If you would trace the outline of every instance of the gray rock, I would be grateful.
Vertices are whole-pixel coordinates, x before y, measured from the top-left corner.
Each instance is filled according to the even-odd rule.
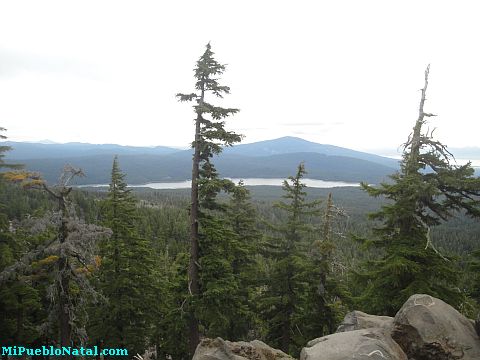
[[[294,360],[293,358],[279,350],[270,347],[261,341],[255,340],[251,342],[234,342],[226,341],[220,338],[214,339],[203,339],[197,347],[192,360],[264,360]]]
[[[441,300],[427,295],[412,295],[395,316],[392,332],[392,337],[403,349],[410,358],[417,359],[451,360],[455,359],[470,360],[480,360],[480,341],[471,321],[462,315],[452,307]]]
[[[407,360],[407,357],[400,347],[392,339],[386,330],[373,328],[337,333],[313,340],[308,343],[307,347],[303,348],[299,360],[349,360],[353,359],[360,360]]]
[[[379,328],[384,329],[388,331],[391,329],[393,322],[393,317],[372,315],[359,311],[352,311],[346,315],[342,323],[338,327],[336,332],[342,332],[365,329],[374,328]]]

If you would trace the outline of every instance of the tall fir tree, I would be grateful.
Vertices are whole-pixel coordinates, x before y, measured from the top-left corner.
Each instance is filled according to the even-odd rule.
[[[18,169],[22,167],[22,165],[18,164],[14,164],[6,162],[5,161],[6,152],[12,150],[11,146],[5,145],[0,145],[0,170],[1,168],[10,169]],[[6,136],[1,133],[7,130],[6,129],[2,127],[0,127],[0,140],[6,140],[7,138]],[[1,175],[0,178],[1,180]]]
[[[188,321],[187,286],[188,253],[184,252],[179,253],[174,259],[170,258],[167,251],[160,258],[161,263],[159,267],[160,279],[160,286],[162,290],[162,296],[157,301],[158,308],[157,313],[156,322],[154,326],[154,339],[157,349],[157,359],[185,360],[190,359],[188,348]]]
[[[404,151],[399,172],[391,176],[391,182],[381,184],[377,187],[363,184],[363,188],[373,197],[383,196],[390,201],[377,212],[369,216],[383,224],[375,229],[376,237],[366,243],[384,251],[380,259],[366,262],[364,271],[359,273],[358,279],[365,281],[365,290],[360,299],[367,310],[380,314],[393,315],[410,296],[416,293],[426,293],[440,298],[454,306],[458,306],[462,301],[462,294],[456,287],[458,279],[458,268],[454,261],[443,256],[435,249],[431,235],[431,227],[449,219],[458,211],[463,210],[470,217],[480,217],[480,179],[475,177],[470,163],[461,166],[453,165],[453,157],[442,143],[433,139],[432,132],[422,131],[427,118],[435,115],[424,111],[429,72],[427,67],[420,100],[419,115],[412,132],[404,147]]]
[[[308,338],[320,337],[334,332],[339,321],[345,313],[350,301],[351,297],[341,276],[333,271],[335,259],[336,242],[342,234],[340,227],[346,215],[344,210],[335,206],[333,199],[332,193],[329,193],[322,216],[322,221],[320,229],[316,233],[317,239],[313,241],[310,248],[309,265],[309,287],[308,287],[305,317],[304,321],[305,325],[303,333]]]
[[[120,170],[117,157],[114,157],[108,195],[103,204],[103,225],[111,229],[112,233],[111,237],[105,240],[101,246],[101,264],[98,276],[98,286],[107,301],[101,306],[97,306],[92,320],[92,337],[96,342],[103,341],[103,346],[128,348],[130,354],[143,353],[151,336],[153,318],[152,313],[154,308],[157,284],[157,280],[154,275],[154,263],[152,247],[149,241],[139,236],[136,226],[137,214],[136,201],[125,181],[125,176]]]
[[[260,280],[258,268],[258,256],[260,248],[260,241],[261,235],[257,228],[257,212],[251,202],[250,193],[241,180],[233,190],[226,211],[225,221],[232,230],[234,235],[230,243],[230,251],[233,256],[231,265],[233,274],[238,284],[238,291],[236,294],[238,306],[230,316],[230,321],[228,338],[238,340],[248,340],[252,336],[259,336],[258,325],[258,318],[255,313],[257,289],[263,285]]]
[[[0,286],[0,344],[7,346],[30,343],[38,337],[39,333],[33,321],[33,316],[37,310],[41,307],[39,291],[33,286],[32,281],[25,277],[16,276],[16,277],[5,283]],[[5,213],[5,204],[0,204],[0,272],[12,265],[19,259],[19,255],[30,249],[26,246],[28,242],[22,241],[10,225],[10,221]],[[0,148],[0,169],[20,169],[22,165],[7,163],[4,159],[6,152],[11,150],[10,146],[1,145]],[[3,178],[0,174],[0,191],[4,191],[5,183]],[[5,140],[6,136],[0,133],[0,139]],[[7,130],[0,127],[0,132]]]
[[[304,305],[308,288],[308,261],[306,255],[308,242],[315,229],[308,221],[308,217],[315,217],[321,215],[320,201],[307,201],[306,185],[301,181],[306,173],[303,162],[298,167],[296,175],[289,178],[283,182],[284,197],[287,201],[282,201],[275,204],[276,207],[284,211],[287,215],[286,221],[279,225],[271,225],[273,232],[279,234],[268,241],[266,251],[272,262],[266,291],[262,300],[263,316],[266,320],[268,329],[267,339],[272,346],[278,347],[285,352],[297,355],[299,350],[306,340],[302,331],[304,316]]]
[[[178,101],[195,101],[196,103],[193,107],[196,115],[195,122],[195,136],[192,145],[194,152],[192,164],[192,176],[190,218],[190,259],[188,275],[188,283],[191,299],[189,327],[190,328],[189,349],[192,356],[199,341],[199,317],[202,310],[198,308],[200,295],[214,294],[218,289],[213,292],[211,284],[205,283],[202,290],[200,284],[199,266],[209,249],[216,249],[212,242],[218,242],[222,243],[228,234],[219,234],[226,229],[208,212],[218,210],[222,207],[216,204],[216,196],[220,191],[231,189],[233,185],[230,181],[220,179],[211,160],[213,156],[221,153],[223,146],[230,146],[241,140],[241,136],[225,129],[224,119],[233,114],[237,113],[238,109],[215,106],[207,101],[208,95],[218,98],[230,93],[230,88],[219,84],[218,77],[222,75],[225,70],[225,65],[220,64],[214,59],[210,44],[207,44],[205,51],[198,61],[194,71],[196,93],[184,94],[177,94]],[[203,282],[208,282],[208,275],[205,271]],[[202,311],[208,311],[209,307],[204,307]],[[203,240],[203,256],[201,252],[202,242]],[[206,257],[202,262],[207,262]],[[227,266],[222,263],[221,267]],[[222,248],[220,243],[218,249]]]

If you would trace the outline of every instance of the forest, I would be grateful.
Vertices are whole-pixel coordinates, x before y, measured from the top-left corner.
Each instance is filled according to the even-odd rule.
[[[109,189],[75,188],[75,180],[85,175],[75,164],[66,165],[55,185],[21,165],[4,160],[10,147],[0,145],[0,166],[3,172],[0,181],[0,345],[5,346],[97,346],[101,348],[126,348],[130,359],[150,349],[158,359],[182,360],[191,358],[200,339],[220,337],[233,341],[258,339],[295,357],[309,340],[333,333],[347,312],[357,309],[374,314],[392,316],[412,294],[428,294],[442,299],[470,318],[475,319],[480,311],[480,221],[480,181],[470,164],[457,165],[448,149],[425,125],[434,114],[424,111],[429,75],[427,66],[417,119],[412,119],[413,132],[406,135],[400,168],[383,183],[370,185],[367,178],[360,188],[315,189],[306,187],[303,181],[311,171],[302,162],[295,166],[281,188],[264,186],[249,187],[223,178],[214,163],[224,149],[241,142],[242,136],[225,128],[225,121],[240,110],[213,103],[229,94],[230,88],[220,83],[225,66],[217,62],[209,43],[194,67],[194,92],[176,94],[178,100],[192,105],[194,117],[191,170],[192,188],[187,190],[129,189],[122,168],[122,157],[113,157]]]

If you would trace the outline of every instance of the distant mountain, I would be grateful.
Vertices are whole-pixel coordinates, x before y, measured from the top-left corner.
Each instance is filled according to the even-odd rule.
[[[284,178],[293,175],[298,164],[303,161],[308,172],[307,178],[337,181],[356,182],[364,181],[372,183],[376,183],[386,178],[387,175],[393,173],[395,169],[379,164],[360,159],[311,153],[293,153],[287,154],[258,157],[253,157],[231,154],[222,155],[214,159],[215,164],[221,175],[226,177],[243,178]],[[179,181],[189,179],[191,175],[191,155],[182,151],[167,155],[119,155],[120,168],[127,173],[127,181],[131,184],[140,184],[159,181]],[[25,159],[21,162],[26,165],[27,169],[40,172],[47,181],[55,183],[65,163],[70,164],[83,169],[87,177],[78,180],[77,184],[104,184],[109,182],[112,163],[112,155],[95,155],[60,159],[56,158],[44,159]]]
[[[144,147],[124,146],[112,144],[92,144],[75,142],[62,144],[52,143],[44,143],[14,142],[8,141],[2,143],[12,147],[12,151],[7,154],[8,158],[12,160],[35,159],[63,158],[84,156],[105,155],[116,155],[149,154],[160,155],[174,153],[180,150],[164,146],[150,147]]]
[[[309,178],[336,181],[357,182],[362,181],[376,183],[384,179],[398,168],[397,160],[330,145],[319,144],[291,137],[240,145],[227,149],[213,160],[222,176],[238,178],[260,177],[269,178],[286,178],[294,173],[297,165],[303,161],[307,169]],[[96,145],[79,143],[57,144],[39,144],[7,142],[14,149],[7,153],[7,159],[25,164],[29,170],[41,172],[47,181],[55,182],[65,163],[82,168],[88,176],[83,179],[79,179],[78,184],[100,184],[109,182],[113,155],[119,155],[120,166],[127,174],[127,181],[132,184],[141,184],[149,182],[187,180],[191,175],[192,150],[181,150],[165,147],[152,148],[112,145]]]
[[[44,140],[35,141],[31,141],[28,143],[32,143],[49,144],[58,144],[58,142],[55,142],[48,139],[42,139]]]
[[[393,159],[372,154],[353,150],[346,148],[330,145],[315,143],[296,137],[286,136],[278,139],[268,140],[247,144],[239,144],[224,150],[224,154],[234,154],[252,156],[264,156],[303,152],[318,153],[331,156],[343,156],[375,162],[387,166],[394,167],[398,167],[398,160]]]

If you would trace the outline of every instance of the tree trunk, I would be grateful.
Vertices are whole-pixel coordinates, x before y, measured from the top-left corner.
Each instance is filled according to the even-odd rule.
[[[190,257],[188,273],[188,282],[190,294],[194,299],[198,298],[199,292],[199,275],[198,271],[199,251],[198,228],[198,215],[199,209],[198,186],[200,155],[200,149],[199,145],[200,137],[200,128],[201,114],[197,114],[196,122],[194,152],[192,171],[191,200],[190,219],[190,237],[191,241],[190,252]],[[191,309],[191,312],[189,322],[189,351],[192,357],[199,342],[199,325],[198,320],[195,314],[195,309]]]
[[[57,291],[59,300],[59,322],[60,342],[60,346],[71,346],[71,340],[72,330],[69,309],[69,276],[70,278],[68,259],[62,250],[59,255],[58,268],[60,278],[57,284]],[[68,234],[68,225],[67,227],[68,218],[66,206],[66,202],[62,194],[59,199],[62,216],[60,232],[60,243],[62,244],[66,241]],[[62,356],[62,359],[67,359],[69,356]]]
[[[23,344],[23,330],[24,314],[24,310],[23,306],[22,301],[23,300],[21,296],[18,297],[19,309],[17,310],[16,317],[16,323],[17,327],[16,332],[16,343],[19,344]]]
[[[420,148],[421,128],[425,121],[424,118],[427,117],[435,116],[434,114],[426,113],[424,111],[424,105],[426,98],[426,94],[428,83],[429,69],[430,65],[428,65],[425,71],[425,79],[424,86],[421,90],[421,100],[419,106],[419,116],[413,129],[412,136],[410,142],[411,146],[407,169],[406,170],[407,175],[415,171],[418,171],[418,160],[420,153]]]
[[[289,304],[287,309],[286,310],[284,324],[283,322],[282,329],[281,350],[286,353],[288,353],[291,340],[290,338],[291,326],[291,315],[292,311]]]
[[[61,274],[61,278],[58,286],[59,296],[59,306],[60,310],[59,319],[60,341],[60,346],[71,346],[71,332],[70,315],[68,309],[69,306],[68,301],[69,293],[68,289],[69,285],[69,280],[65,273],[67,270],[67,260],[64,258],[59,258],[59,267]]]

